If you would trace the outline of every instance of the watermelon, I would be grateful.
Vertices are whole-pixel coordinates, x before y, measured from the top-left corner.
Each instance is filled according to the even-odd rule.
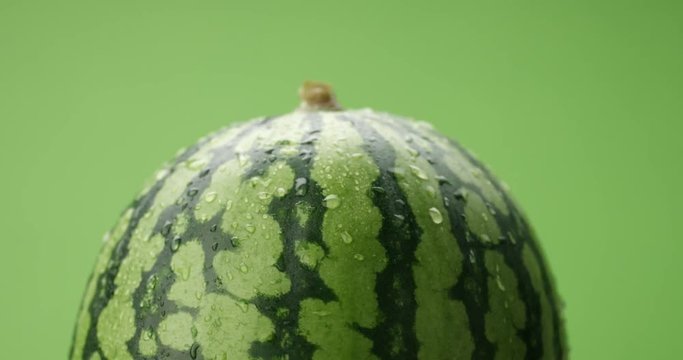
[[[504,188],[476,158],[426,123],[368,109],[342,111],[328,85],[308,82],[301,88],[302,105],[287,115],[260,118],[228,127],[204,138],[159,170],[105,238],[81,305],[70,354],[71,359],[427,359],[562,359],[567,357],[560,303],[541,250],[529,225]]]

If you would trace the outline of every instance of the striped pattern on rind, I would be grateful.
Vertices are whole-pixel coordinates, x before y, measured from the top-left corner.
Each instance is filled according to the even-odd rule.
[[[483,166],[456,143],[435,132],[429,125],[369,110],[333,112],[298,112],[278,117],[259,119],[228,128],[201,140],[158,173],[107,237],[88,285],[79,315],[70,357],[78,359],[566,359],[561,310],[547,266],[528,224],[508,195]]]

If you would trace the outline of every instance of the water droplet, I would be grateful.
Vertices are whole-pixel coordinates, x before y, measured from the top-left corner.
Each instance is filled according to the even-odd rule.
[[[182,240],[180,237],[175,237],[171,242],[170,248],[172,252],[176,252],[179,248],[181,244]]]
[[[286,190],[284,188],[280,187],[279,186],[276,190],[276,195],[279,197],[285,196],[286,194]]]
[[[210,228],[210,232],[216,232],[218,228],[218,225],[217,224],[213,224]]]
[[[357,253],[353,256],[354,258],[355,259],[359,261],[363,261],[364,260],[364,256],[361,254]]]
[[[341,233],[341,238],[343,243],[347,244],[351,244],[353,241],[353,239],[351,235],[346,231],[345,231]]]
[[[450,199],[447,197],[443,197],[444,205],[444,206],[448,208],[450,205]]]
[[[305,178],[297,178],[295,181],[295,189],[296,195],[301,196],[302,196],[306,195],[307,191],[307,179]]]
[[[330,209],[334,209],[340,206],[341,201],[337,195],[331,194],[327,196],[326,196],[323,201],[325,206]]]
[[[415,149],[411,147],[408,147],[407,150],[409,154],[413,157],[417,157],[420,153]]]
[[[197,359],[197,357],[199,346],[197,343],[195,343],[191,346],[190,351],[190,356],[193,360]]]
[[[245,263],[241,263],[239,269],[242,273],[246,273],[250,270],[249,269]]]
[[[394,218],[396,221],[396,223],[400,225],[401,224],[405,221],[405,217],[403,215],[399,214],[394,214]]]
[[[481,240],[485,243],[490,243],[491,241],[491,240],[488,234],[481,234]]]
[[[246,224],[248,225],[245,225],[245,229],[250,233],[254,233],[256,229],[254,225],[250,224]]]
[[[450,182],[445,176],[439,175],[435,177],[440,185],[450,184]]]
[[[213,251],[216,251],[218,249],[218,245],[220,244],[217,243],[213,243],[211,247]]]
[[[213,326],[216,328],[220,328],[222,325],[222,319],[220,317],[216,317],[213,322]]]
[[[428,176],[427,175],[423,170],[416,166],[412,165],[410,165],[411,172],[417,177],[420,179],[424,180],[428,180]]]
[[[461,187],[454,193],[454,197],[458,200],[461,201],[465,201],[467,198],[467,191],[466,189]]]
[[[258,198],[262,200],[267,200],[270,196],[271,195],[266,192],[259,192],[258,194]]]
[[[508,232],[508,238],[512,244],[516,244],[516,240],[514,236],[511,232]]]
[[[226,210],[230,210],[233,204],[232,200],[228,200],[226,204]]]
[[[506,291],[506,289],[502,282],[502,281],[499,275],[496,276],[496,281],[498,288],[502,291]]]
[[[433,207],[429,209],[429,214],[432,220],[435,224],[441,224],[443,221],[443,217],[441,213],[437,208]]]
[[[174,273],[175,272],[179,275],[182,280],[188,280],[190,276],[191,271],[191,267],[189,266],[187,267],[175,269]]]
[[[202,178],[209,174],[211,170],[207,168],[208,169],[204,169],[199,175],[200,178]]]
[[[154,332],[152,328],[148,328],[144,331],[144,335],[145,339],[150,340],[153,338],[154,334]]]
[[[187,194],[189,197],[193,197],[197,195],[199,191],[197,188],[193,188],[188,190]]]
[[[476,259],[475,254],[473,250],[470,250],[468,256],[470,263],[474,264],[476,261]]]
[[[203,159],[193,158],[192,159],[188,159],[185,163],[185,165],[188,169],[193,170],[198,170],[206,165],[207,161]]]
[[[207,203],[211,203],[216,200],[217,196],[217,193],[212,191],[212,192],[207,193],[204,198]]]
[[[386,192],[385,188],[374,186],[370,188],[374,193],[381,194],[385,194]]]
[[[436,192],[435,188],[430,185],[426,185],[425,188],[426,192],[428,193],[430,197],[435,198],[436,198]]]
[[[169,234],[172,228],[172,222],[170,221],[166,221],[162,227],[161,232],[160,230],[161,235],[166,236]]]

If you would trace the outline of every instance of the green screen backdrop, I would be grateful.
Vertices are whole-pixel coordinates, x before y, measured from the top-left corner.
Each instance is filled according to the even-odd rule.
[[[65,359],[81,297],[103,235],[157,167],[201,136],[234,121],[287,112],[297,106],[296,88],[307,78],[333,83],[341,103],[349,108],[369,107],[426,120],[474,151],[510,187],[537,230],[564,299],[571,358],[577,359],[675,359],[682,353],[683,300],[681,214],[683,171],[683,3],[679,1],[359,1],[46,1],[0,0],[0,235],[0,357],[7,359]]]

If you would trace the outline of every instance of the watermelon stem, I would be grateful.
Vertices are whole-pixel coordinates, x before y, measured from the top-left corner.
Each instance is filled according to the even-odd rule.
[[[314,81],[305,81],[299,89],[299,95],[301,99],[301,103],[298,110],[303,111],[337,111],[342,110],[341,106],[337,103],[335,95],[330,85],[326,83]]]

